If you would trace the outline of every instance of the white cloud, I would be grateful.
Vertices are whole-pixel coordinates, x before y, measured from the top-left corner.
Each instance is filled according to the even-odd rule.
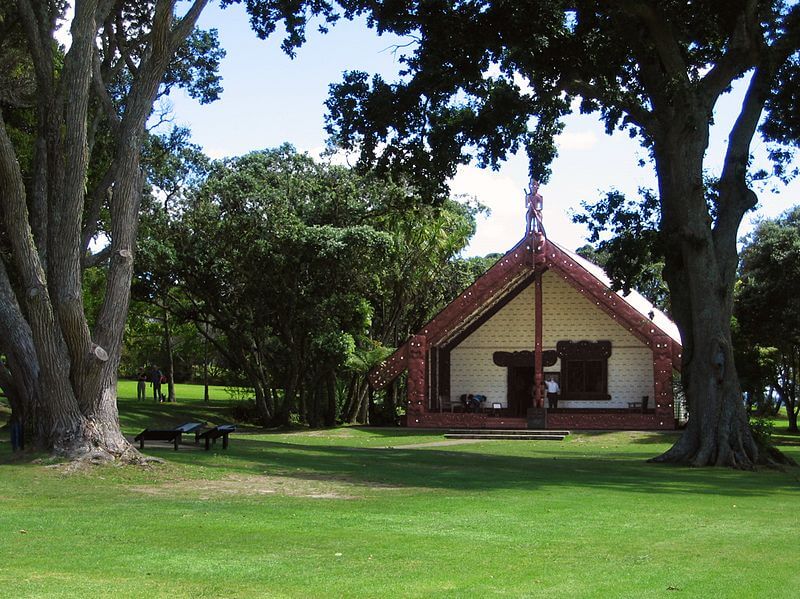
[[[333,165],[351,167],[357,162],[358,157],[358,153],[354,152],[350,152],[343,150],[337,150],[332,154],[328,153],[330,149],[326,146],[316,146],[308,150],[300,149],[297,151],[306,152],[316,160],[324,163]]]
[[[476,233],[466,251],[466,255],[483,255],[494,252],[505,252],[523,236],[525,228],[525,191],[516,180],[502,173],[478,168],[474,166],[460,166],[451,184],[451,190],[454,195],[463,194],[473,196],[492,211],[490,215],[480,217]]]
[[[599,140],[595,133],[591,131],[566,131],[556,138],[556,143],[559,149],[568,150],[585,150],[590,149],[597,145]]]
[[[65,50],[69,50],[71,43],[70,27],[74,16],[74,9],[73,4],[68,4],[66,7],[63,20],[59,20],[54,36],[57,41],[64,46]]]

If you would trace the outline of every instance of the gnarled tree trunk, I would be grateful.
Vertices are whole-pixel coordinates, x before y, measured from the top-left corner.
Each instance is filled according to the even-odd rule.
[[[670,289],[673,316],[680,330],[683,344],[682,377],[688,403],[689,422],[680,440],[668,451],[653,460],[700,466],[712,465],[745,468],[773,460],[778,454],[761,451],[752,435],[733,358],[730,327],[737,265],[736,236],[743,213],[755,204],[755,195],[748,189],[744,175],[750,136],[737,147],[735,133],[743,127],[754,127],[755,123],[739,121],[732,136],[713,220],[706,202],[702,168],[708,142],[707,107],[687,97],[684,104],[676,107],[676,118],[662,129],[663,134],[655,139],[654,147],[657,167],[666,258],[664,275]]]
[[[8,354],[18,404],[32,433],[35,447],[69,457],[137,459],[137,453],[120,432],[116,401],[116,382],[129,299],[140,201],[143,188],[140,154],[145,134],[144,127],[172,57],[191,32],[207,0],[195,0],[182,19],[175,19],[175,0],[156,0],[148,39],[134,71],[121,115],[115,110],[99,66],[98,34],[103,26],[119,25],[106,19],[120,4],[96,0],[77,1],[70,29],[71,44],[60,69],[54,68],[57,47],[52,38],[58,16],[56,3],[20,0],[17,5],[24,28],[36,77],[36,150],[31,175],[35,179],[26,187],[20,164],[0,111],[0,208],[4,230],[11,248],[11,259],[0,259],[0,294],[4,300],[0,315],[0,331],[12,332],[4,337],[3,350]],[[97,230],[97,220],[90,218],[83,224],[84,213],[97,215],[100,206],[87,206],[88,198],[109,198],[110,220],[106,294],[93,331],[89,328],[82,300],[82,273],[89,242]],[[91,146],[89,110],[92,98],[104,109],[115,144],[109,167],[94,194],[87,193]]]

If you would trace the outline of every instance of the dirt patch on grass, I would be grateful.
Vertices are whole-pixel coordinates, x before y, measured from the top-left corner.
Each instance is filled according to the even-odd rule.
[[[679,433],[672,431],[612,431],[592,432],[576,431],[567,438],[570,443],[581,444],[607,446],[616,446],[632,444],[657,444],[674,443]]]
[[[389,446],[379,447],[375,449],[411,449],[433,447],[442,447],[477,443],[486,441],[486,439],[448,439],[448,440],[418,443],[414,444],[400,444]]]
[[[340,499],[351,500],[363,498],[368,490],[398,490],[403,487],[386,485],[378,483],[358,483],[340,478],[306,475],[299,477],[272,475],[231,475],[219,480],[181,480],[150,486],[131,486],[132,491],[155,496],[195,495],[203,499],[210,499],[227,496],[255,496],[274,495],[321,499]]]
[[[322,429],[324,430],[303,431],[289,434],[297,436],[302,436],[324,438],[352,438],[356,436],[348,429],[332,429],[328,430]]]

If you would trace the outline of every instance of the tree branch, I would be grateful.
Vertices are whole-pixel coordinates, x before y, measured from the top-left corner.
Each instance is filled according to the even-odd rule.
[[[70,48],[65,57],[60,86],[63,94],[62,138],[64,159],[57,167],[63,169],[63,185],[52,190],[50,212],[59,214],[50,228],[48,281],[61,330],[67,345],[73,370],[83,369],[87,359],[87,349],[92,343],[83,307],[81,257],[81,219],[85,202],[85,182],[89,166],[88,145],[88,122],[90,90],[92,81],[92,63],[95,50],[98,27],[96,19],[97,1],[87,0],[76,4],[70,31],[72,39]]]
[[[84,269],[95,267],[107,260],[108,260],[111,254],[111,246],[107,244],[103,249],[96,253],[92,254],[87,253],[83,261],[82,265]]]
[[[116,177],[116,166],[113,161],[101,180],[89,196],[89,203],[81,236],[81,251],[85,255],[88,250],[91,240],[97,233],[97,226],[104,200],[111,200],[111,187]]]
[[[92,59],[92,86],[99,100],[105,114],[111,124],[112,130],[119,125],[120,119],[115,109],[111,98],[109,94],[102,74],[101,65],[99,54],[99,49],[95,46]]]
[[[710,111],[718,97],[733,81],[754,65],[758,57],[759,48],[763,45],[763,34],[759,23],[757,11],[757,2],[753,0],[748,0],[745,9],[739,16],[733,30],[728,48],[712,69],[701,79],[700,86],[701,95]]]
[[[40,94],[47,95],[51,93],[53,80],[52,55],[49,49],[50,39],[45,28],[41,12],[45,8],[47,3],[35,3],[36,7],[30,0],[20,0],[18,4],[29,43],[29,48],[33,62]]]
[[[198,18],[207,4],[208,0],[196,0],[192,6],[180,20],[172,32],[170,39],[170,46],[172,49],[173,54],[190,34],[194,28]]]
[[[645,27],[650,38],[653,42],[661,64],[669,77],[682,80],[688,84],[687,67],[669,21],[665,19],[656,6],[650,2],[638,0],[611,0],[611,6],[618,8],[622,8],[626,14],[637,18]]]
[[[656,125],[652,113],[632,99],[624,99],[620,98],[616,104],[621,110],[627,114],[629,121],[644,130],[649,132]],[[569,78],[560,82],[560,87],[570,95],[577,95],[587,99],[596,100],[602,102],[606,96],[605,91],[601,88],[584,80],[576,78]]]
[[[23,279],[23,283],[29,292],[44,284],[44,276],[35,247],[28,217],[25,187],[22,174],[16,154],[5,127],[2,111],[0,109],[0,187],[3,191],[0,195],[0,206],[4,220],[5,229],[11,246],[16,268]]]
[[[735,238],[736,232],[745,212],[757,204],[757,196],[748,187],[746,178],[752,140],[755,135],[764,107],[779,68],[796,50],[800,30],[800,26],[795,18],[793,28],[789,28],[783,36],[762,53],[762,57],[751,78],[740,113],[731,130],[722,173],[720,179],[720,204],[714,230],[715,241],[720,241],[724,238]],[[793,11],[800,11],[800,7],[796,4]]]

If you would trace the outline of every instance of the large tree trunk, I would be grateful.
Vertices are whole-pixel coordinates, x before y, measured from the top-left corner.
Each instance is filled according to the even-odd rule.
[[[34,446],[68,457],[139,459],[137,453],[120,432],[116,400],[116,382],[128,305],[143,177],[139,162],[145,124],[171,58],[192,30],[207,0],[195,0],[182,20],[175,20],[173,0],[156,0],[150,32],[131,82],[122,117],[115,113],[100,72],[93,71],[99,28],[111,10],[120,8],[115,3],[87,0],[77,3],[70,28],[71,44],[60,69],[54,68],[55,45],[52,38],[57,15],[50,3],[18,2],[36,77],[38,103],[34,163],[30,173],[33,180],[27,189],[20,165],[0,111],[0,208],[4,230],[11,249],[11,260],[0,255],[0,330],[16,390],[15,404],[33,433]],[[99,95],[99,105],[110,105],[109,127],[116,141],[109,171],[103,178],[97,198],[111,191],[108,270],[106,293],[94,330],[90,332],[82,301],[82,269],[86,251],[85,243],[97,229],[97,221],[81,226],[86,204],[91,142],[88,133],[91,88]],[[9,284],[9,270],[13,265],[15,285]]]
[[[783,384],[776,382],[775,387],[779,398],[775,403],[775,408],[769,410],[768,415],[773,416],[777,414],[782,401],[786,408],[788,423],[788,432],[798,432],[797,420],[798,412],[798,403],[794,387],[794,382],[790,380]],[[796,372],[795,368],[784,368],[784,373],[788,373],[791,376],[796,376]]]
[[[791,403],[791,405],[787,402],[788,431],[794,433],[798,433],[798,413],[796,403],[796,401]]]
[[[345,400],[342,411],[342,420],[347,423],[352,422],[353,414],[355,414],[357,410],[357,405],[358,381],[360,377],[358,374],[352,374],[348,383]]]
[[[688,404],[689,422],[680,440],[668,451],[653,460],[700,466],[712,465],[750,468],[769,456],[762,455],[751,433],[733,358],[730,328],[733,288],[737,263],[736,234],[740,217],[734,222],[726,212],[738,198],[720,195],[716,225],[712,229],[712,219],[705,201],[702,173],[703,156],[707,146],[706,114],[687,102],[682,111],[683,117],[672,123],[664,137],[654,142],[662,210],[662,227],[666,252],[664,275],[670,289],[672,311],[683,342],[682,377]],[[727,193],[749,193],[745,185],[743,190],[730,188]]]
[[[270,425],[273,417],[273,413],[269,405],[271,402],[271,389],[259,381],[255,381],[254,386],[255,402],[260,421],[262,426],[266,427]]]

